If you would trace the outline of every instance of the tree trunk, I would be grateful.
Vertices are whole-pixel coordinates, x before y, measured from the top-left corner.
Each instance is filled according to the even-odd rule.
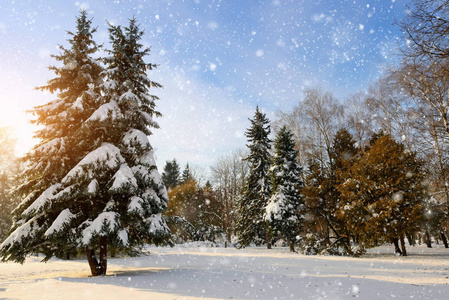
[[[402,252],[399,246],[399,242],[398,238],[393,238],[392,241],[393,245],[394,243],[395,250],[395,254],[403,255],[402,254]]]
[[[97,276],[101,274],[99,274],[99,269],[100,267],[98,261],[95,256],[95,250],[92,248],[86,248],[86,254],[89,265],[91,271],[91,275],[93,276]]]
[[[414,235],[410,234],[406,234],[406,236],[410,246],[415,246],[415,242]]]
[[[289,246],[290,252],[295,252],[294,245],[295,244],[291,241],[289,241]]]
[[[107,265],[107,243],[108,241],[106,237],[101,237],[99,241],[100,247],[100,260],[98,261],[95,255],[95,249],[93,248],[86,248],[86,254],[88,262],[90,267],[92,277],[93,276],[101,276],[106,275]]]
[[[265,227],[266,239],[267,249],[271,249],[272,248],[271,245],[271,237],[269,227],[267,222],[265,222]]]
[[[108,241],[107,237],[101,237],[99,243],[100,241],[100,262],[101,274],[99,275],[106,275],[107,267],[107,255],[108,245]]]
[[[432,248],[431,242],[431,238],[428,230],[426,229],[425,235],[426,237],[426,243],[428,248]]]
[[[401,236],[400,241],[401,242],[402,256],[407,256],[407,254],[406,249],[404,236]]]
[[[446,237],[443,231],[441,229],[440,231],[440,235],[442,240],[445,247],[445,248],[449,248],[448,242]]]

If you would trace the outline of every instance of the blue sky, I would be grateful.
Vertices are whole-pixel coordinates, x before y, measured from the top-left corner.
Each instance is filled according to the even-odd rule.
[[[127,25],[128,19],[135,15],[145,32],[144,43],[153,50],[147,60],[159,64],[158,70],[148,74],[165,88],[153,92],[161,98],[157,106],[164,116],[158,120],[162,129],[155,130],[150,140],[156,151],[158,165],[162,167],[165,161],[176,157],[182,165],[188,162],[195,165],[207,166],[213,164],[216,159],[238,148],[244,148],[246,141],[244,134],[257,104],[273,120],[277,110],[289,111],[301,99],[303,88],[321,86],[330,91],[342,101],[351,94],[367,88],[388,65],[394,64],[397,59],[394,53],[402,35],[393,23],[405,16],[407,0],[353,1],[296,0],[244,1],[207,1],[203,0],[181,1],[1,1],[0,9],[0,126],[14,126],[22,153],[30,146],[31,126],[26,124],[27,117],[23,111],[51,100],[56,96],[33,90],[54,76],[46,67],[56,62],[49,55],[58,53],[57,44],[67,45],[66,30],[75,30],[75,20],[80,8],[86,9],[98,28],[95,38],[107,47],[107,21],[117,25]]]

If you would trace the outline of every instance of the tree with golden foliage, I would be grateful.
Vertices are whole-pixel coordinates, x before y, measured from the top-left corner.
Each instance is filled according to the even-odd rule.
[[[337,188],[341,194],[341,206],[337,213],[345,225],[347,231],[357,236],[360,248],[364,249],[378,245],[383,242],[394,242],[396,253],[407,256],[404,240],[405,236],[408,232],[418,230],[422,217],[422,203],[426,196],[423,184],[424,175],[422,162],[417,158],[416,154],[405,149],[404,145],[397,142],[389,135],[381,134],[375,135],[368,150],[359,158],[353,164],[342,177],[345,178]],[[402,244],[399,249],[399,240]]]

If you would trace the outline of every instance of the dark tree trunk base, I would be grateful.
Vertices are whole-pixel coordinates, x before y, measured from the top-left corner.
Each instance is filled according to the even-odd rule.
[[[294,246],[293,242],[289,241],[289,246],[290,252],[296,252],[294,248]]]
[[[442,240],[445,247],[445,248],[449,248],[448,242],[446,237],[443,231],[440,231],[440,235]]]
[[[106,275],[107,267],[107,249],[108,251],[107,238],[105,237],[101,237],[100,240],[100,263],[101,275]]]
[[[86,248],[86,254],[92,276],[102,276],[106,275],[107,267],[107,238],[105,237],[101,237],[99,241],[100,245],[100,260],[98,261],[95,255],[95,250],[92,248]]]
[[[265,234],[267,249],[272,249],[271,240],[271,236],[269,228],[268,223],[265,222]]]
[[[402,256],[407,256],[407,253],[405,243],[405,241],[403,235],[400,239],[402,252]]]
[[[399,246],[399,239],[395,238],[393,239],[392,240],[393,245],[394,243],[395,250],[395,254],[402,255],[402,252]]]
[[[432,248],[431,242],[431,238],[429,233],[427,229],[425,233],[426,239],[426,243],[428,248]]]
[[[410,246],[414,246],[416,245],[414,235],[410,234],[407,234],[406,236]]]

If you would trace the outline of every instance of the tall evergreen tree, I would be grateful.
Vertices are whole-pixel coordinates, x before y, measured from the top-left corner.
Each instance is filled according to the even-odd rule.
[[[338,212],[341,205],[341,195],[337,188],[342,179],[342,175],[350,165],[356,154],[355,142],[349,132],[345,129],[339,129],[334,137],[330,151],[330,160],[329,164],[323,164],[316,160],[310,161],[308,167],[305,186],[302,191],[306,201],[307,207],[313,217],[310,220],[309,224],[310,229],[317,230],[320,238],[324,240],[323,249],[318,249],[319,252],[325,250],[329,253],[341,253],[341,249],[346,254],[353,254],[350,245],[349,235],[344,223],[338,216]]]
[[[302,186],[301,174],[302,170],[298,163],[298,152],[295,148],[293,135],[285,126],[281,128],[274,142],[275,152],[272,161],[272,166],[270,170],[272,189],[273,193],[267,204],[264,219],[269,222],[273,231],[278,233],[288,241],[290,247],[290,251],[294,252],[294,244],[303,227],[304,218],[303,214],[304,206],[302,197],[299,190]]]
[[[253,119],[250,119],[251,126],[245,133],[250,144],[246,146],[250,149],[249,156],[245,159],[249,162],[250,170],[242,198],[239,203],[238,212],[238,219],[236,227],[236,232],[238,236],[240,245],[244,247],[248,245],[252,242],[260,242],[265,239],[268,248],[271,248],[269,229],[263,217],[271,192],[269,172],[271,157],[269,151],[271,148],[269,136],[271,131],[269,121],[257,106],[256,111]]]
[[[180,169],[176,159],[173,159],[173,161],[167,161],[164,167],[164,170],[162,175],[162,179],[167,188],[173,188],[179,184],[180,182]]]
[[[69,32],[69,50],[60,45],[60,54],[51,56],[62,63],[62,67],[51,66],[48,68],[55,73],[57,77],[48,81],[47,85],[37,88],[41,90],[57,94],[57,99],[41,106],[36,107],[31,111],[35,117],[34,123],[44,127],[34,135],[41,140],[33,149],[23,157],[23,162],[27,167],[21,175],[18,181],[22,185],[16,185],[15,190],[16,197],[22,201],[13,213],[14,223],[9,232],[10,236],[0,245],[0,254],[3,260],[13,260],[19,262],[23,262],[27,254],[44,250],[48,258],[62,250],[49,244],[43,236],[46,230],[59,214],[41,208],[37,213],[32,213],[27,209],[37,201],[44,204],[54,186],[82,159],[84,153],[77,137],[83,135],[83,124],[90,115],[99,106],[96,99],[100,96],[99,85],[102,81],[100,74],[102,70],[99,60],[92,57],[99,49],[92,37],[96,30],[92,27],[85,11],[81,11],[80,15],[76,20],[76,33]]]
[[[337,244],[342,245],[345,250],[346,254],[354,255],[352,248],[350,246],[351,241],[350,240],[352,233],[348,231],[345,225],[345,220],[338,218],[338,211],[341,206],[341,194],[337,187],[345,181],[344,175],[353,162],[356,158],[357,152],[355,145],[356,143],[351,134],[345,128],[341,128],[337,132],[334,138],[331,151],[332,185],[333,203],[330,205],[331,209],[329,212],[328,218],[333,224],[333,228],[335,228],[335,235],[339,241]]]
[[[161,115],[155,110],[155,102],[158,98],[149,93],[149,88],[162,87],[146,77],[146,71],[155,68],[154,64],[145,63],[143,59],[151,51],[140,43],[143,33],[139,28],[135,19],[131,19],[128,27],[110,26],[109,32],[112,49],[107,51],[110,55],[105,61],[107,67],[103,74],[107,80],[102,84],[102,95],[98,96],[89,90],[85,92],[89,95],[96,95],[92,98],[95,109],[86,111],[77,105],[83,116],[88,115],[82,122],[77,131],[70,135],[78,146],[74,152],[67,151],[67,156],[77,163],[68,169],[63,169],[61,176],[56,177],[45,190],[31,193],[16,210],[17,219],[8,238],[1,245],[0,250],[4,260],[23,261],[28,253],[43,252],[46,260],[59,252],[74,249],[85,249],[92,275],[101,275],[107,272],[107,250],[109,245],[132,254],[144,243],[163,243],[170,231],[161,217],[162,211],[167,207],[168,197],[155,163],[152,148],[146,136],[151,135],[150,127],[158,128],[152,117]],[[64,119],[58,121],[58,126],[69,131],[72,129],[72,118]],[[42,132],[53,130],[53,118],[48,118],[42,113],[42,123],[48,126]],[[100,260],[94,255],[97,248],[100,253]],[[85,27],[91,22],[85,22]],[[64,110],[60,114],[67,114]],[[40,158],[36,157],[38,163]]]

